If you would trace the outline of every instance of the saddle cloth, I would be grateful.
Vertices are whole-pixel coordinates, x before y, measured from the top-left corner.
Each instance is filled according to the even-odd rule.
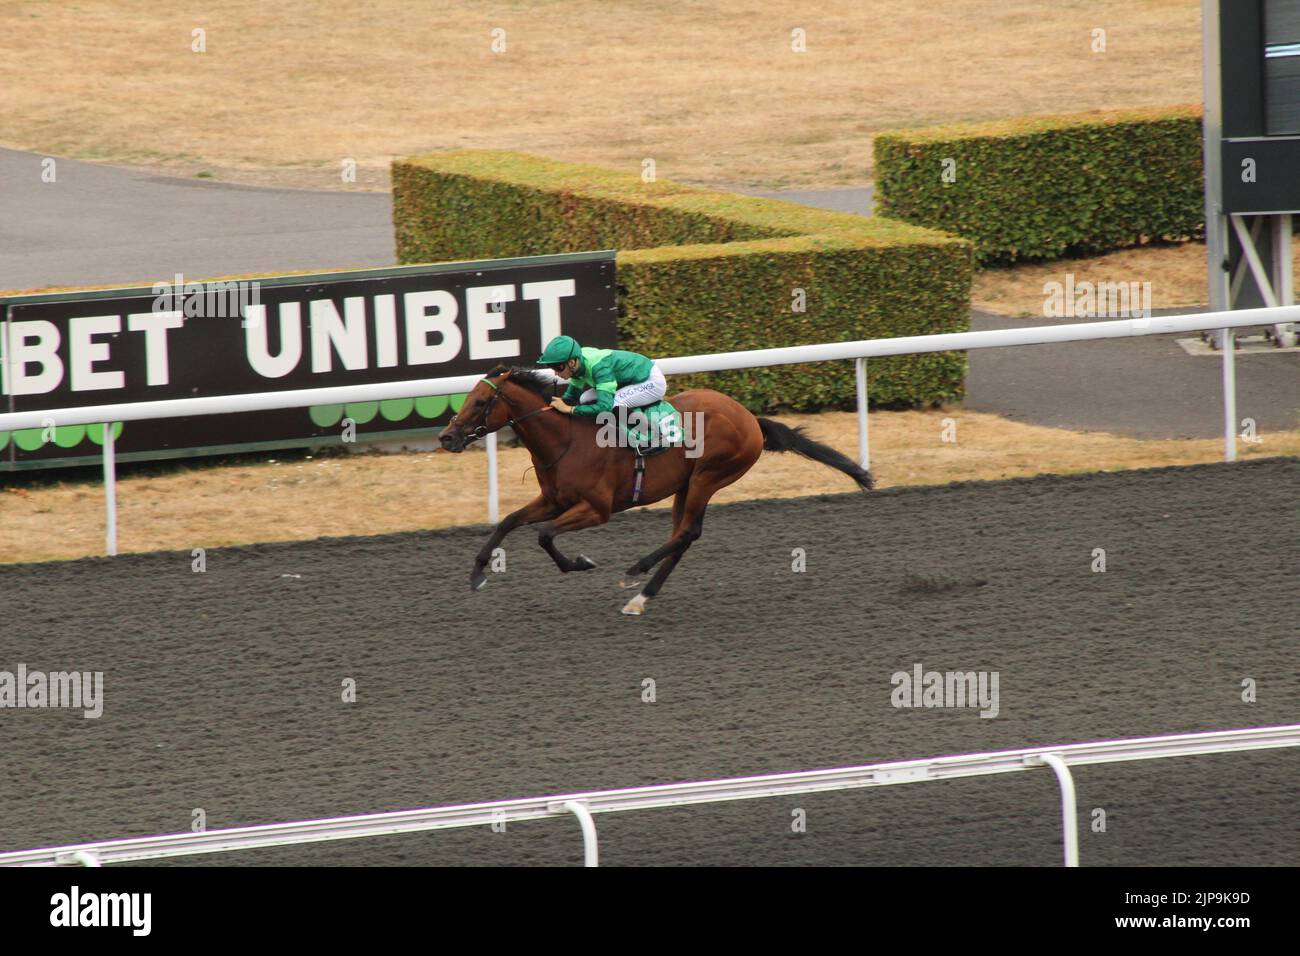
[[[620,415],[620,423],[623,427],[629,444],[643,456],[648,456],[682,444],[684,437],[680,415],[668,401],[662,400],[650,405],[626,410],[626,415]]]

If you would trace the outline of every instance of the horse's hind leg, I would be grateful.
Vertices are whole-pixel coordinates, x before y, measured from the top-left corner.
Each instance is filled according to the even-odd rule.
[[[647,601],[658,594],[664,583],[692,543],[702,535],[704,513],[709,501],[718,489],[730,483],[734,478],[720,482],[710,480],[708,474],[697,474],[686,490],[686,498],[672,536],[666,544],[641,560],[628,571],[629,575],[639,573],[652,567],[662,559],[662,563],[647,585],[625,605],[621,612],[630,616],[643,614]]]
[[[638,615],[643,613],[648,600],[656,596],[666,580],[684,555],[691,544],[702,535],[703,514],[702,513],[690,527],[679,548],[664,559],[651,579],[640,592],[625,605],[622,613],[630,615]]]
[[[550,556],[561,572],[585,571],[596,567],[595,563],[581,553],[575,559],[570,559],[558,550],[553,540],[556,535],[602,524],[608,521],[608,513],[603,513],[588,502],[584,501],[570,508],[551,521],[547,522],[539,531],[538,541],[540,545]]]
[[[670,537],[669,542],[656,551],[646,556],[628,569],[620,583],[620,587],[627,589],[643,587],[637,578],[660,560],[674,547],[675,534],[681,529],[688,488],[683,488],[674,495],[672,510],[672,525],[674,537]]]
[[[638,586],[635,578],[643,574],[655,566],[667,555],[679,549],[680,537],[683,526],[687,498],[692,485],[679,491],[674,498],[672,533],[667,542],[657,549],[643,557],[626,570],[624,580],[620,585],[626,588]]]

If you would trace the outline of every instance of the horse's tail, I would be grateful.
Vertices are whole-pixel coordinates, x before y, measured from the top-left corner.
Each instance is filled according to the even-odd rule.
[[[765,450],[779,452],[793,452],[836,469],[850,476],[864,492],[870,490],[875,486],[870,472],[833,448],[808,438],[801,427],[792,428],[777,421],[760,417],[756,418],[762,431]]]

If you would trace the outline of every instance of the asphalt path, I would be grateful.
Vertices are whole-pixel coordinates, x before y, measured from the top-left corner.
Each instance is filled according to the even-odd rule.
[[[258,187],[153,175],[147,171],[56,158],[53,182],[43,181],[43,156],[0,148],[0,290],[111,284],[138,285],[170,280],[178,273],[195,278],[265,272],[379,267],[396,264],[389,194],[316,191]]]
[[[764,191],[737,190],[746,194],[764,198],[779,199],[794,203],[828,210],[854,213],[866,216],[872,215],[874,207],[874,185],[823,189],[818,190]]]
[[[1144,438],[1210,438],[1224,434],[1221,354],[1190,356],[1177,341],[1192,335],[1158,335],[1050,345],[971,350],[965,408],[998,414],[1018,421],[1076,430],[1104,431]],[[1267,432],[1300,428],[1300,353],[1273,351],[1236,354],[1235,365],[1238,433],[1243,419],[1254,419],[1257,436],[1267,442]],[[1016,318],[973,311],[971,325],[973,331],[1024,327],[1077,321],[1072,319]]]

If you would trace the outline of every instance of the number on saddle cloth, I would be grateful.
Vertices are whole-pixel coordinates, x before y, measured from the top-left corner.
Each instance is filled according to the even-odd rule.
[[[622,423],[630,445],[642,456],[652,455],[682,443],[684,437],[679,413],[668,401],[662,400],[644,406],[620,410]]]

